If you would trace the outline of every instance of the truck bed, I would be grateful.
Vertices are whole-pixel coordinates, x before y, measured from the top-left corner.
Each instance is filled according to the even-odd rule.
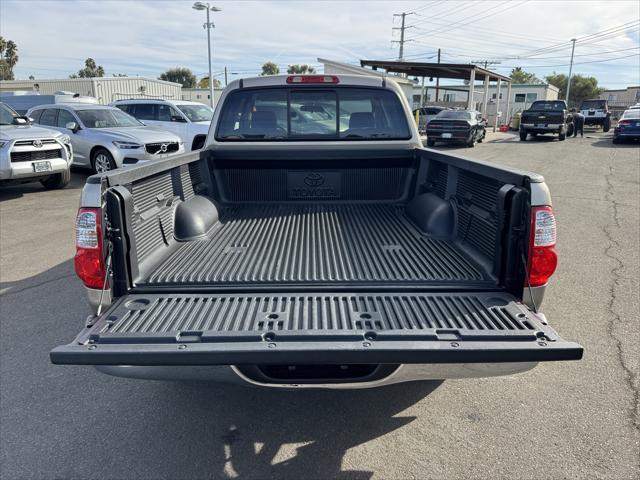
[[[490,274],[465,253],[455,241],[434,238],[420,231],[407,215],[402,205],[312,204],[257,205],[237,205],[222,209],[220,219],[205,238],[180,244],[137,285],[176,285],[319,284],[348,282],[351,287],[355,284],[432,283],[470,283],[485,284],[493,281]]]

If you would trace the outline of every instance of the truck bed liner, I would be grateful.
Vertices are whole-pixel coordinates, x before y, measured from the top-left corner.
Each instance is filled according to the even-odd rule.
[[[309,204],[244,205],[223,208],[221,218],[207,238],[183,243],[153,269],[138,285],[263,284],[314,284],[347,282],[368,284],[395,283],[488,283],[491,278],[452,241],[431,238],[420,231],[407,216],[402,206],[379,204]]]

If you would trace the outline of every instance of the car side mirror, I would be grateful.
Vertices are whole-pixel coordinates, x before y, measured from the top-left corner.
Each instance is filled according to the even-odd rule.
[[[29,117],[23,116],[17,116],[13,118],[13,124],[18,125],[27,125],[31,123]]]
[[[78,132],[80,129],[79,125],[75,122],[68,122],[67,124],[66,122],[65,128],[72,131],[74,134]]]
[[[171,118],[171,122],[186,123],[187,123],[186,119],[178,115],[172,115]]]

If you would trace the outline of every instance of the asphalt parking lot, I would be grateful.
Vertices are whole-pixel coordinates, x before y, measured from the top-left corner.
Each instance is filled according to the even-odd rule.
[[[62,191],[45,191],[37,184],[0,189],[0,354],[1,478],[56,479],[335,478],[482,478],[640,478],[639,360],[640,356],[639,297],[640,257],[640,146],[611,144],[610,134],[587,129],[585,137],[560,141],[542,138],[521,143],[509,134],[492,135],[474,149],[442,148],[447,151],[543,173],[551,189],[559,228],[559,267],[542,307],[551,323],[564,337],[582,343],[586,357],[579,362],[545,364],[527,373],[511,377],[408,384],[362,391],[278,391],[215,385],[125,380],[102,375],[90,368],[51,366],[48,350],[75,337],[89,311],[80,282],[73,273],[74,218],[85,173],[75,172],[72,184]]]

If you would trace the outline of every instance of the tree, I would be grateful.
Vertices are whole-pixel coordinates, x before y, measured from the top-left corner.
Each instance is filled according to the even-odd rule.
[[[516,67],[512,69],[510,76],[513,84],[538,84],[543,82],[534,74],[529,72],[524,71],[521,67]]]
[[[292,65],[289,65],[287,71],[288,74],[311,74],[316,73],[315,68],[306,64],[296,64]]]
[[[85,61],[85,66],[83,69],[79,70],[77,74],[69,75],[69,78],[87,78],[104,77],[105,72],[103,66],[98,66],[93,58],[87,58]]]
[[[11,40],[6,40],[0,35],[0,80],[13,80],[14,76],[13,69],[18,61],[19,58],[17,54],[18,48],[15,42]]]
[[[196,77],[191,70],[185,67],[177,67],[170,69],[160,75],[159,79],[172,82],[179,83],[185,88],[194,88],[196,85]]]
[[[207,77],[203,77],[198,83],[198,88],[202,88],[204,89],[209,88],[209,78]],[[219,79],[214,78],[213,83],[214,89],[220,89],[221,87],[221,83]]]
[[[267,62],[262,65],[262,69],[261,76],[276,75],[280,73],[279,67],[274,63],[270,61],[268,62]]]
[[[596,78],[592,77],[588,77],[577,74],[572,76],[571,81],[570,97],[567,104],[573,105],[577,105],[582,101],[586,99],[598,97],[605,89],[598,87],[598,82]],[[559,98],[566,99],[567,82],[568,78],[565,74],[554,73],[545,77],[545,80],[550,84],[555,86],[560,89]]]

